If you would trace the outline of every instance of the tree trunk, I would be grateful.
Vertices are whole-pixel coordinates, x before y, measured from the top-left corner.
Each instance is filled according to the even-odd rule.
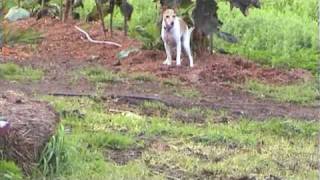
[[[72,4],[72,0],[65,0],[65,9],[64,13],[63,22],[66,22],[69,16],[69,14]]]

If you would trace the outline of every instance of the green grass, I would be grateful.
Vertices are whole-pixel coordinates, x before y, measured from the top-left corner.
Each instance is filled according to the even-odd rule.
[[[166,116],[169,110],[169,108],[164,104],[160,102],[144,101],[140,106],[140,111],[147,115],[158,116],[162,116],[160,117]]]
[[[196,177],[200,177],[204,174],[213,174],[213,178],[240,177],[244,175],[251,175],[262,178],[271,174],[286,179],[312,179],[316,177],[317,170],[316,165],[317,161],[316,154],[316,139],[320,127],[318,122],[311,122],[276,118],[263,121],[257,121],[242,119],[225,123],[217,123],[210,121],[206,121],[202,124],[184,123],[171,119],[171,113],[175,111],[160,103],[146,102],[136,109],[143,111],[139,108],[154,109],[165,109],[168,114],[162,118],[155,116],[144,116],[125,111],[113,114],[106,111],[109,107],[87,98],[60,98],[48,96],[41,98],[50,102],[60,112],[71,110],[77,110],[86,115],[82,118],[72,115],[63,117],[62,123],[67,130],[64,136],[64,142],[68,152],[67,161],[61,161],[59,173],[54,173],[53,178],[61,179],[163,179],[170,177],[176,177],[176,173],[188,179]],[[145,147],[141,157],[121,166],[116,164],[104,155],[106,149],[121,150],[134,149],[138,147]],[[210,119],[220,115],[207,109],[194,108],[184,110],[187,114],[198,113]],[[144,142],[149,139],[153,139],[167,146],[166,150]]]
[[[157,77],[149,73],[132,73],[134,74],[130,74],[130,79],[143,82],[152,82],[157,81]]]
[[[178,96],[184,97],[187,98],[196,98],[201,96],[201,94],[197,89],[190,87],[192,88],[181,88],[177,89],[176,93],[174,93]]]
[[[99,148],[106,148],[118,150],[125,149],[127,149],[134,145],[136,142],[134,138],[130,136],[121,134],[119,133],[112,133],[104,131],[95,131],[93,135],[87,137],[86,136],[84,140],[92,145],[93,145]]]
[[[280,102],[284,102],[302,104],[308,104],[313,103],[316,101],[316,97],[319,97],[319,93],[317,89],[316,88],[315,82],[302,83],[290,85],[273,85],[251,80],[252,81],[248,81],[245,85],[245,89],[246,89],[250,92],[261,98],[270,98]]]
[[[182,83],[179,79],[175,78],[167,78],[162,81],[162,85],[169,87],[171,87],[180,86]]]
[[[121,79],[120,75],[117,74],[112,72],[112,71],[105,69],[101,67],[91,67],[89,68],[85,68],[85,69],[81,71],[81,74],[88,78],[91,81],[95,83],[115,83],[120,81]]]
[[[21,180],[23,179],[23,175],[22,170],[18,167],[17,167],[15,163],[10,161],[0,160],[0,179],[5,180]]]
[[[35,81],[39,80],[43,77],[44,73],[40,70],[38,69],[34,69],[30,67],[22,67],[18,65],[11,63],[7,63],[3,64],[0,64],[0,78],[2,79],[18,81]]]
[[[53,136],[51,138],[44,148],[43,152],[41,153],[39,167],[40,173],[44,176],[49,176],[53,177],[55,174],[59,174],[64,168],[66,168],[70,151],[67,143],[65,143],[65,134],[63,125],[60,125],[60,126],[56,134]]]

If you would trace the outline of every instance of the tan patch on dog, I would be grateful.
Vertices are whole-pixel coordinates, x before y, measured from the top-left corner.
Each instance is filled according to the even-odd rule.
[[[187,24],[182,20],[184,19],[179,18],[180,30],[182,33],[186,32],[187,30]]]
[[[171,23],[175,21],[175,19],[179,17],[176,17],[176,13],[175,12],[173,9],[168,9],[163,12],[163,19],[166,25],[170,25]],[[186,32],[188,26],[187,25],[183,20],[184,19],[179,18],[180,31],[183,33]]]
[[[172,21],[173,23],[176,17],[176,14],[174,10],[172,9],[168,9],[164,11],[163,14],[163,19],[166,25],[168,25],[172,23]]]

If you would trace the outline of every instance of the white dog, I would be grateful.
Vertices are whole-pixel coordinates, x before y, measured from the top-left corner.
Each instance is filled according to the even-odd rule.
[[[189,30],[187,25],[181,18],[177,17],[175,11],[172,9],[168,9],[163,12],[162,28],[161,33],[162,40],[164,41],[165,50],[167,55],[167,57],[163,64],[170,65],[172,64],[172,56],[171,52],[176,46],[176,62],[177,66],[181,66],[181,51],[182,47],[183,47],[188,56],[190,63],[190,67],[193,67],[193,58],[191,53],[190,42],[191,34],[194,28],[190,28]]]

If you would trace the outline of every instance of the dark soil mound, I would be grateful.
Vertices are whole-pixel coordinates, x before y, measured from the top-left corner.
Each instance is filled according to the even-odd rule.
[[[11,91],[9,91],[0,95],[0,115],[5,117],[5,119],[10,123],[10,128],[7,133],[0,137],[0,149],[3,149],[4,157],[8,159],[13,160],[22,167],[27,174],[31,172],[32,167],[35,165],[44,146],[53,134],[59,120],[57,115],[54,111],[47,103],[30,100],[22,94]]]

